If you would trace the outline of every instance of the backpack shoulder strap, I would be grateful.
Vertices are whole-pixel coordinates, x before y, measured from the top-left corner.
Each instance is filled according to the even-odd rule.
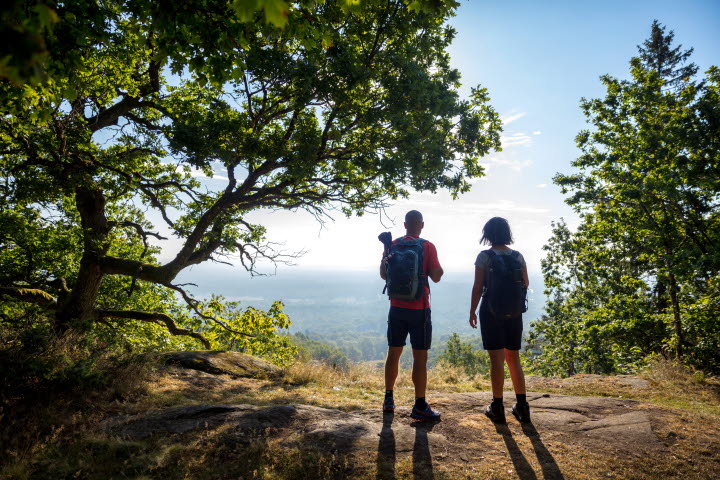
[[[490,249],[484,250],[483,253],[485,253],[488,257],[490,261],[491,264],[493,264],[495,259],[497,256],[496,252],[493,251],[491,247]]]
[[[420,243],[420,244],[426,240],[420,239],[416,239],[412,237],[405,235],[403,236],[398,238],[395,242],[395,244],[400,245],[411,245]]]
[[[522,267],[522,263],[520,261],[520,257],[521,255],[519,251],[513,250],[511,253],[510,257],[512,258],[517,265],[517,266]]]

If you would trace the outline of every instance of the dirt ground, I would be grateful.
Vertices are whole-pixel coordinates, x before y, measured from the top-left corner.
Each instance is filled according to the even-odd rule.
[[[129,441],[178,442],[186,447],[204,436],[206,449],[212,446],[224,452],[260,444],[282,450],[308,452],[330,459],[331,466],[320,476],[387,479],[502,478],[539,479],[655,478],[720,479],[720,430],[717,418],[625,398],[567,395],[532,391],[528,393],[533,423],[521,424],[510,414],[511,401],[506,402],[507,425],[495,425],[482,412],[492,397],[488,391],[433,394],[432,407],[442,412],[442,421],[435,423],[414,422],[408,406],[399,406],[393,414],[346,404],[329,409],[327,397],[313,405],[307,389],[302,393],[291,385],[278,386],[278,381],[221,376],[179,369],[168,371],[174,391],[185,388],[191,393],[178,405],[140,411],[136,408],[102,421],[99,429],[104,435]],[[550,385],[555,389],[601,381],[620,388],[649,389],[648,380],[630,376],[606,377],[584,376],[555,382],[537,377],[527,379],[530,386]],[[200,402],[188,401],[188,397],[215,390],[215,397],[199,398]],[[207,403],[212,400],[252,400],[248,403]],[[264,478],[251,468],[247,478]],[[209,454],[208,465],[219,457]],[[332,387],[340,397],[342,387]],[[278,389],[285,393],[268,395]],[[222,395],[231,390],[235,396]]]
[[[527,376],[532,423],[520,424],[510,413],[513,393],[506,391],[507,424],[497,426],[482,413],[491,398],[486,378],[463,378],[457,370],[432,369],[429,398],[433,408],[443,413],[440,423],[415,422],[409,417],[413,391],[408,372],[402,372],[396,386],[397,409],[392,413],[381,412],[383,375],[378,369],[360,365],[345,372],[315,363],[297,364],[284,370],[237,353],[185,352],[151,368],[146,376],[131,374],[134,393],[112,402],[88,397],[83,408],[71,411],[59,406],[40,415],[55,418],[53,434],[0,467],[0,478],[18,480],[68,478],[94,480],[123,479],[243,480],[364,479],[713,479],[720,478],[720,380],[698,380],[682,371],[639,376],[580,375],[562,380]]]

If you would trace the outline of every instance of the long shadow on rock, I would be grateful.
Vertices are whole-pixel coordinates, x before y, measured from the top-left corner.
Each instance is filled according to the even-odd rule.
[[[497,432],[502,436],[509,454],[519,478],[526,480],[537,480],[537,475],[518,446],[510,430],[506,424],[497,424],[496,422],[495,427]]]
[[[394,412],[384,412],[383,417],[383,422],[378,445],[377,466],[377,480],[394,480],[396,476],[395,466],[396,462],[396,446],[395,435],[392,426],[394,416]]]
[[[558,480],[565,479],[553,456],[549,451],[542,441],[540,434],[537,431],[532,423],[523,423],[522,426],[523,433],[529,438],[531,442],[545,479]]]
[[[437,422],[414,422],[409,425],[415,428],[415,440],[413,450],[413,476],[414,480],[434,480],[432,460],[428,437],[428,433],[432,431]]]

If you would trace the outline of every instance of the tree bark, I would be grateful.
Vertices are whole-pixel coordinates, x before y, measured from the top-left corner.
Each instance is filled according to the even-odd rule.
[[[676,351],[676,355],[679,360],[683,355],[683,343],[684,343],[681,319],[680,308],[677,293],[677,282],[674,273],[669,272],[669,290],[673,314],[673,319],[674,327],[677,339]]]
[[[95,306],[101,283],[104,274],[101,267],[101,260],[107,251],[109,244],[107,237],[109,233],[109,227],[105,214],[105,200],[102,190],[95,186],[79,186],[75,193],[76,205],[80,214],[83,231],[83,253],[77,278],[70,293],[60,304],[55,317],[55,329],[60,333],[74,327],[83,330],[89,328],[95,316]]]
[[[677,359],[681,359],[683,355],[683,342],[684,344],[678,293],[678,286],[671,260],[672,256],[672,251],[668,239],[665,239],[665,264],[668,275],[668,287],[673,317],[673,322],[676,338],[676,346],[675,351]]]

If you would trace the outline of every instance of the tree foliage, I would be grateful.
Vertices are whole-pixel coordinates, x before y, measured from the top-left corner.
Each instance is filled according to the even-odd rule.
[[[45,37],[59,20],[55,11],[48,2],[40,0],[31,1],[19,0],[5,0],[0,7],[0,79],[6,79],[18,85],[26,83],[36,83],[41,81],[45,78],[44,65],[49,55],[46,44]]]
[[[343,369],[348,367],[350,361],[345,353],[334,344],[321,340],[312,338],[307,334],[299,332],[291,336],[290,340],[297,350],[297,358],[303,362],[318,361],[334,367]]]
[[[702,82],[692,78],[698,67],[686,64],[691,52],[672,47],[673,34],[654,22],[650,39],[639,48],[641,54],[630,62],[631,80],[620,80],[607,76],[600,78],[607,90],[605,98],[582,100],[581,107],[593,130],[580,131],[576,140],[582,154],[573,164],[578,173],[557,175],[554,180],[568,196],[567,202],[581,214],[581,226],[572,234],[564,223],[554,225],[553,237],[545,248],[548,254],[542,265],[549,297],[545,317],[535,324],[535,346],[542,346],[541,368],[558,373],[630,371],[652,354],[683,356],[699,366],[711,369],[719,368],[708,346],[719,346],[718,330],[696,313],[696,304],[710,305],[720,267],[720,216],[718,210],[720,195],[720,102],[717,93],[720,86],[720,70],[711,66]]]
[[[408,194],[410,188],[422,191],[448,190],[455,196],[469,189],[468,178],[482,176],[478,158],[499,147],[500,122],[483,88],[474,88],[469,99],[459,98],[460,73],[451,67],[447,50],[456,32],[445,23],[457,2],[347,1],[255,2],[234,1],[176,2],[84,0],[54,4],[54,27],[45,29],[44,81],[24,83],[0,81],[0,172],[0,306],[6,327],[18,326],[18,308],[42,313],[54,332],[95,331],[111,336],[145,344],[161,328],[194,344],[260,350],[287,322],[278,304],[265,312],[194,298],[175,279],[184,268],[204,262],[234,260],[254,274],[257,260],[291,261],[266,241],[266,229],[248,218],[256,210],[306,210],[320,217],[335,209],[357,215]],[[159,260],[160,246],[170,236],[179,247],[168,260]],[[279,4],[284,21],[273,21]]]
[[[448,340],[442,352],[438,358],[438,360],[452,366],[459,367],[463,369],[467,375],[472,376],[479,374],[485,374],[489,372],[489,358],[485,350],[479,348],[475,349],[471,343],[464,342],[457,333],[453,333]]]

